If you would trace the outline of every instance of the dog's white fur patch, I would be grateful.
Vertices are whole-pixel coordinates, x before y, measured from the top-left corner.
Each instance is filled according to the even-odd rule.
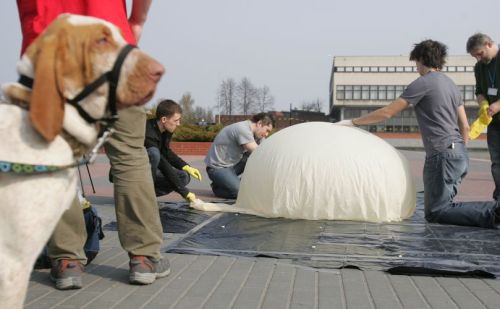
[[[68,144],[61,136],[57,136],[51,143],[47,143],[35,130],[30,123],[28,111],[17,106],[0,101],[0,139],[5,147],[0,147],[0,160],[10,162],[30,164],[61,165],[66,165],[74,162],[72,150]]]
[[[86,122],[79,114],[75,107],[69,104],[65,104],[65,110],[63,122],[63,127],[68,133],[74,137],[79,141],[89,146],[93,145],[96,141],[97,132],[95,126]]]
[[[18,74],[33,78],[34,76],[34,70],[33,65],[29,57],[25,54],[24,54],[21,59],[17,62],[16,67]]]
[[[76,15],[71,15],[68,20],[71,24],[76,25],[102,24],[107,25],[105,26],[109,27],[112,32],[113,39],[117,42],[122,44],[126,44],[126,42],[122,36],[120,31],[118,27],[117,27],[113,24],[107,21],[93,17],[88,16]]]

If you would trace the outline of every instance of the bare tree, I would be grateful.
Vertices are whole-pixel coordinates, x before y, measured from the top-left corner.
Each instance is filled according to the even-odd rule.
[[[247,77],[244,77],[236,87],[236,93],[238,101],[238,105],[241,111],[245,116],[255,111],[257,107],[256,104],[257,100],[256,99],[256,92],[257,92],[255,87]]]
[[[219,113],[222,114],[222,113],[231,115],[234,110],[236,98],[236,83],[233,78],[229,78],[222,81],[217,92],[217,97]]]
[[[193,108],[195,101],[192,97],[190,92],[187,92],[183,94],[181,100],[180,98],[179,105],[181,106],[183,113],[183,121],[187,123],[191,123],[194,121],[193,112]]]
[[[193,117],[196,123],[197,122],[204,122],[202,121],[208,122],[212,122],[213,116],[211,109],[208,108],[206,109],[202,107],[197,106],[194,110]]]
[[[260,112],[264,112],[270,110],[274,105],[274,97],[270,94],[270,90],[268,86],[264,85],[263,87],[257,89],[256,94],[256,98],[258,110]]]
[[[318,98],[317,99],[309,101],[302,102],[302,104],[301,109],[306,111],[321,112],[322,106],[323,106],[323,102]]]

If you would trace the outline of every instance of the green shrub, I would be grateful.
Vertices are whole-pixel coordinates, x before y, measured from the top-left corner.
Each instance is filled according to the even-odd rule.
[[[174,141],[207,142],[212,142],[217,134],[224,126],[220,124],[203,126],[188,124],[183,124],[177,128],[174,134],[173,139]]]

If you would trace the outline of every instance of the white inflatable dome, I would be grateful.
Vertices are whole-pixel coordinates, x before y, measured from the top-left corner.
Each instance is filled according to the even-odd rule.
[[[361,129],[320,122],[310,122],[289,127],[274,134],[259,146],[249,159],[242,178],[240,190],[234,210],[266,217],[279,217],[314,220],[324,219],[335,220],[351,220],[375,222],[383,222],[400,221],[411,216],[415,210],[416,202],[415,188],[407,160],[393,147],[380,138]]]

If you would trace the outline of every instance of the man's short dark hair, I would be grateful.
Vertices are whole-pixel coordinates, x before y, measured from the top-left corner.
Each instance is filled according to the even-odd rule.
[[[467,41],[466,47],[467,53],[471,53],[475,50],[484,47],[487,43],[491,43],[494,41],[488,35],[481,33],[476,33],[470,37]]]
[[[259,113],[252,116],[251,121],[254,123],[261,121],[263,126],[272,125],[274,128],[275,126],[275,121],[271,114],[265,113]]]
[[[442,69],[446,61],[447,53],[447,46],[440,42],[432,40],[426,40],[414,45],[414,49],[410,52],[410,61],[417,61],[429,68]]]
[[[166,99],[159,102],[156,108],[156,119],[158,120],[165,116],[165,117],[169,118],[173,116],[176,113],[182,114],[182,109],[179,104],[174,101],[169,99]]]

